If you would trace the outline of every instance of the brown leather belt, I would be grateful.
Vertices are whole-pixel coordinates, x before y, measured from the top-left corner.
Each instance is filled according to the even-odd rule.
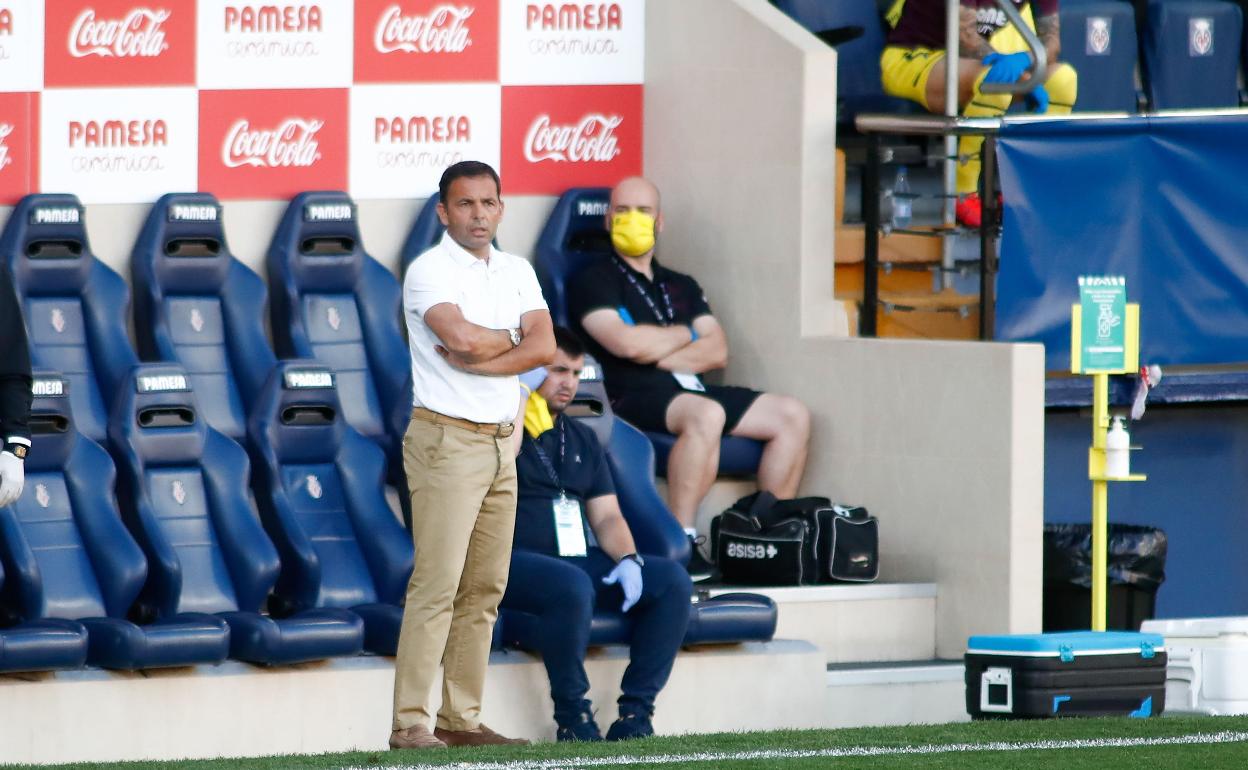
[[[422,407],[414,407],[412,414],[412,418],[436,424],[455,426],[479,434],[503,438],[509,437],[514,433],[514,422],[500,423],[479,423],[444,415]]]

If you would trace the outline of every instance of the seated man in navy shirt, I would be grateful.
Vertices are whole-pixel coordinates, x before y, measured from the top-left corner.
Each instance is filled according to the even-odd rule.
[[[642,177],[625,178],[612,191],[607,219],[614,253],[606,259],[595,260],[574,277],[568,289],[569,315],[604,369],[607,389],[617,416],[646,431],[671,433],[677,436],[667,462],[668,505],[696,546],[695,518],[699,505],[717,478],[721,437],[732,435],[766,442],[757,477],[759,487],[782,499],[795,497],[805,468],[812,419],[807,408],[795,398],[738,387],[703,383],[702,374],[725,367],[728,357],[728,340],[695,279],[658,263],[655,240],[664,227],[657,187]],[[696,549],[688,567],[695,580],[709,578],[711,568]]]
[[[575,397],[584,360],[584,346],[568,329],[555,328],[556,352],[544,380],[531,397],[517,463],[519,495],[510,576],[500,608],[527,612],[539,617],[538,647],[549,676],[558,741],[603,740],[586,696],[589,688],[584,662],[595,606],[627,612],[633,627],[629,663],[622,680],[618,719],[609,727],[607,741],[651,736],[654,700],[668,678],[688,624],[692,584],[683,567],[672,560],[637,555],[631,532],[621,512],[603,448],[590,428],[562,414]]]

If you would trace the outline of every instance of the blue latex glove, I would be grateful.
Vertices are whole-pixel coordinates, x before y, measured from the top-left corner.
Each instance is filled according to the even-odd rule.
[[[1033,112],[1037,114],[1045,114],[1049,107],[1049,96],[1045,87],[1042,85],[1036,87],[1033,91],[1026,95],[1026,103],[1028,108]]]
[[[523,385],[531,392],[538,390],[545,380],[547,376],[547,371],[545,366],[540,366],[519,375],[519,381]]]
[[[981,63],[990,69],[982,82],[987,83],[1016,83],[1031,64],[1031,57],[1026,51],[1009,54],[992,53],[986,56]]]
[[[641,568],[633,559],[622,559],[615,567],[602,581],[605,585],[613,585],[618,583],[624,594],[625,598],[620,611],[627,613],[637,602],[641,596],[643,583]]]

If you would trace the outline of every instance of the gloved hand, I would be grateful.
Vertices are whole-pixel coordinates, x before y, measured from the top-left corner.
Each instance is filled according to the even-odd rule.
[[[1031,56],[1025,52],[1018,52],[1009,54],[993,53],[986,56],[981,63],[990,69],[982,82],[987,83],[1014,83],[1018,81],[1031,64]]]
[[[9,451],[2,451],[0,455],[0,507],[9,505],[16,501],[20,496],[24,486],[24,462]]]
[[[1033,91],[1026,95],[1025,102],[1029,110],[1037,114],[1045,114],[1049,107],[1049,96],[1044,86],[1042,85],[1036,87]]]
[[[607,585],[619,584],[624,594],[625,598],[620,611],[627,613],[637,602],[641,596],[643,583],[641,568],[633,559],[626,558],[620,561],[610,573],[601,580]]]

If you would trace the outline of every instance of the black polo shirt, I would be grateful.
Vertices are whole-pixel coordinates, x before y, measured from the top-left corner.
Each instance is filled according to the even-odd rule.
[[[652,263],[653,281],[631,267],[621,258],[605,257],[594,260],[575,276],[568,288],[569,318],[593,355],[603,366],[607,388],[613,400],[624,392],[652,388],[672,388],[672,374],[652,364],[640,364],[614,356],[594,340],[584,329],[581,322],[588,313],[601,309],[625,310],[635,325],[690,325],[698,317],[712,313],[701,286],[692,277],[664,267],[655,258]],[[668,299],[672,313],[671,321],[667,317]]]
[[[592,430],[575,419],[556,416],[555,429],[547,430],[535,441],[526,431],[517,461],[518,497],[514,544],[515,548],[553,555],[559,555],[554,522],[553,501],[559,497],[561,490],[549,473],[534,446],[538,442],[549,458],[568,498],[581,501],[582,517],[587,517],[586,500],[616,493],[604,451]],[[562,463],[560,457],[560,426],[566,431],[566,447]]]

